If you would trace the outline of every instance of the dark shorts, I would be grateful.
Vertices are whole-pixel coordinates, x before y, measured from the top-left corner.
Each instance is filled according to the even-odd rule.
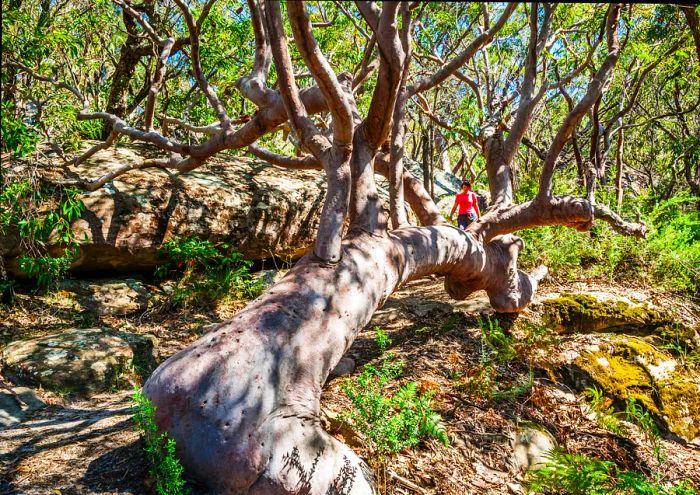
[[[458,225],[461,230],[465,230],[469,225],[477,219],[476,214],[472,213],[465,214],[460,214],[457,219]]]

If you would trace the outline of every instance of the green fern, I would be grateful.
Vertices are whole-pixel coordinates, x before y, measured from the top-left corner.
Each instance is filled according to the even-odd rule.
[[[418,444],[423,437],[434,437],[446,446],[450,444],[446,428],[441,422],[441,416],[432,409],[432,400],[433,392],[419,393],[417,382],[409,382],[401,386],[392,394],[386,394],[390,383],[401,375],[404,365],[403,361],[396,361],[394,355],[386,354],[379,367],[369,364],[365,365],[362,373],[354,379],[346,379],[341,388],[352,403],[352,408],[341,416],[355,430],[363,436],[381,460],[387,454],[398,452],[408,447]]]
[[[622,470],[613,462],[596,459],[583,454],[572,454],[556,449],[549,454],[547,460],[543,466],[528,473],[525,485],[529,493],[538,493],[552,495],[697,495],[696,491],[692,486],[690,481],[685,480],[674,486],[666,486],[660,483],[658,479],[650,480],[642,473]]]

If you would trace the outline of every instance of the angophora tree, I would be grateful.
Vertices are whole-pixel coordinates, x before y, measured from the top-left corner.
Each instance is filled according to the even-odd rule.
[[[576,126],[599,99],[619,57],[618,23],[622,5],[610,4],[601,29],[607,51],[563,121],[543,158],[539,190],[532,200],[513,205],[509,167],[531,121],[533,110],[547,90],[567,84],[579,71],[535,92],[538,71],[547,76],[542,52],[549,41],[552,6],[530,5],[528,56],[506,139],[484,131],[484,141],[491,151],[487,169],[494,205],[464,233],[446,223],[422,184],[402,167],[407,103],[452,77],[498,34],[518,6],[508,3],[495,21],[432,74],[410,79],[414,28],[426,6],[418,2],[354,2],[369,30],[365,56],[354,73],[335,73],[316,40],[307,7],[303,2],[286,2],[286,14],[298,52],[316,85],[300,90],[284,27],[283,6],[277,0],[248,0],[256,45],[252,72],[235,82],[240,93],[259,108],[250,119],[233,119],[203,71],[200,56],[200,31],[215,0],[205,2],[196,18],[184,0],[175,0],[190,36],[184,41],[161,35],[140,12],[119,0],[126,15],[130,15],[160,53],[151,80],[142,128],[131,127],[116,114],[89,110],[90,104],[78,88],[14,61],[16,69],[71,91],[83,105],[78,120],[102,119],[111,131],[106,140],[74,160],[80,162],[112,144],[119,135],[150,143],[168,153],[168,157],[128,164],[97,179],[78,181],[86,190],[94,190],[132,169],[156,166],[186,172],[199,167],[210,157],[221,150],[247,148],[252,154],[283,167],[324,170],[327,180],[327,191],[314,247],[281,281],[231,319],[163,363],[148,380],[144,390],[157,407],[157,423],[177,441],[178,453],[188,471],[219,493],[325,493],[370,494],[373,490],[371,475],[363,462],[346,446],[323,431],[319,419],[320,392],[325,379],[375,311],[400,284],[432,273],[445,276],[445,290],[456,299],[463,299],[476,290],[485,289],[495,310],[516,313],[528,305],[547,268],[541,267],[531,274],[518,270],[517,260],[524,243],[512,233],[522,229],[547,225],[564,225],[587,231],[596,218],[607,222],[619,233],[641,237],[645,234],[645,223],[629,223],[590,197],[553,196],[552,182],[559,156]],[[154,117],[167,63],[174,49],[187,50],[193,78],[218,118],[216,123],[202,127],[162,114],[157,120],[209,136],[199,144],[186,144],[155,130]],[[254,144],[258,139],[286,125],[301,152],[298,156],[284,156]],[[361,115],[356,92],[374,70],[377,74],[368,109]],[[388,178],[390,220],[385,216],[375,184],[375,172]],[[414,211],[422,226],[409,225],[405,203]],[[277,78],[274,89],[266,82],[273,62]],[[318,114],[331,116],[329,125],[319,126]]]

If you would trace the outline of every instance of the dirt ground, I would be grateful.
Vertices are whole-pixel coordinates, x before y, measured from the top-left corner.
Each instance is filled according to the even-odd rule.
[[[430,439],[391,458],[383,466],[371,461],[382,494],[522,494],[523,475],[513,466],[512,443],[518,423],[531,421],[544,426],[564,449],[615,461],[621,468],[661,473],[663,482],[689,478],[700,487],[700,446],[664,437],[665,460],[662,465],[654,458],[651,441],[633,425],[626,425],[631,434],[619,437],[600,427],[582,405],[581,395],[559,382],[545,361],[530,351],[528,360],[515,359],[499,365],[499,380],[504,387],[522,380],[532,369],[533,383],[531,391],[520,398],[496,401],[465,391],[463,378],[478,369],[481,337],[478,320],[492,312],[484,293],[478,293],[464,302],[450,301],[438,279],[428,278],[410,283],[396,292],[378,312],[347,353],[356,363],[355,375],[361,373],[363,364],[380,362],[380,352],[374,341],[374,326],[381,326],[393,341],[389,350],[407,363],[396,385],[417,380],[420,390],[434,390],[434,409],[441,414],[451,440],[449,447]],[[0,431],[0,494],[147,494],[151,484],[138,433],[133,430],[131,390],[121,390],[77,401],[42,391],[38,392],[49,406],[35,413],[28,420]],[[20,336],[38,336],[74,326],[108,326],[124,330],[154,334],[159,340],[158,350],[161,361],[200,336],[208,324],[224,320],[240,309],[240,304],[230,304],[209,312],[148,313],[137,317],[102,317],[97,320],[78,314],[57,296],[35,297],[21,295],[16,306],[0,314],[0,345]],[[334,417],[350,404],[341,389],[344,377],[329,380],[322,394],[322,418],[329,431],[351,445],[364,459],[372,459],[372,452]],[[685,302],[677,307],[684,317],[697,320],[698,308]],[[544,357],[556,343],[543,335],[536,343]],[[647,291],[642,296],[664,303],[665,294]],[[537,320],[537,304],[518,318]],[[628,293],[631,288],[605,287],[609,292]],[[567,290],[591,288],[585,284],[569,284]],[[499,315],[506,328],[515,318]],[[192,483],[193,494],[207,493],[199,486]],[[543,294],[563,288],[544,285]]]

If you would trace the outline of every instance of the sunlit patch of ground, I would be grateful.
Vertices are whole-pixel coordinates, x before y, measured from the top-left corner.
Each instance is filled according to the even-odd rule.
[[[522,475],[513,468],[511,443],[518,421],[533,421],[544,426],[565,449],[615,461],[626,469],[662,473],[664,481],[690,478],[700,485],[700,447],[663,439],[665,459],[662,465],[654,458],[652,444],[634,425],[629,425],[629,436],[617,436],[599,426],[582,405],[582,399],[562,384],[556,384],[542,357],[557,340],[542,337],[532,345],[541,352],[532,354],[533,387],[526,395],[510,400],[492,400],[464,385],[480,366],[480,321],[492,313],[483,292],[463,302],[449,300],[439,279],[427,278],[401,287],[375,316],[347,354],[358,364],[353,375],[360,374],[363,364],[381,361],[373,327],[380,325],[394,342],[388,350],[406,362],[404,374],[393,386],[414,380],[425,390],[435,390],[434,408],[441,414],[451,440],[449,448],[431,439],[390,458],[384,465],[377,465],[369,448],[350,431],[327,419],[347,409],[349,402],[340,388],[344,377],[329,380],[321,396],[325,423],[332,433],[346,441],[375,468],[382,494],[523,494]],[[40,391],[49,406],[18,425],[0,430],[0,494],[149,494],[149,480],[138,434],[132,429],[130,391],[121,390],[80,401]],[[163,360],[199,337],[206,326],[227,319],[243,306],[243,302],[231,301],[214,310],[152,311],[137,317],[90,317],[80,313],[67,297],[20,295],[15,307],[0,310],[0,346],[19,337],[39,336],[76,326],[106,326],[128,331],[154,334],[159,339],[158,358]],[[519,357],[498,365],[499,387],[506,388],[528,376],[529,365]],[[698,307],[680,301],[675,309],[697,324]],[[641,291],[644,296],[664,305],[676,303],[659,292]],[[590,285],[560,287],[544,286],[543,293],[562,290],[591,289]],[[537,322],[536,305],[519,317]],[[518,340],[526,338],[516,324],[513,331]],[[603,287],[610,291],[624,292],[632,289]],[[504,327],[513,320],[503,317]],[[196,485],[194,493],[204,493]],[[136,383],[138,377],[126,377]]]

